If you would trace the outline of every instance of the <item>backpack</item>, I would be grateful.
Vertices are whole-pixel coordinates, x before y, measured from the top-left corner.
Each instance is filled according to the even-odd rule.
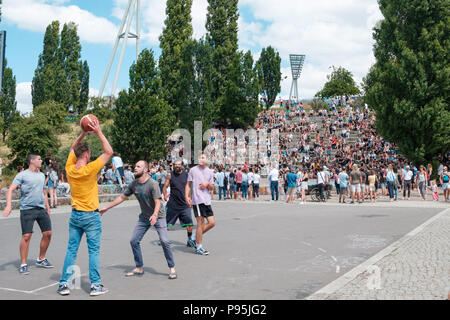
[[[449,182],[449,178],[448,174],[443,174],[443,181],[444,183],[448,183]]]

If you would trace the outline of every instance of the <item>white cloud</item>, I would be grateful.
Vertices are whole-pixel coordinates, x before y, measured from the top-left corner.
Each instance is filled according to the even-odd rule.
[[[21,82],[16,85],[16,93],[17,109],[23,114],[31,113],[33,110],[32,102],[31,89],[31,82]]]
[[[4,0],[2,7],[2,17],[6,23],[17,25],[18,28],[37,32],[45,32],[46,27],[54,20],[59,20],[62,25],[71,21],[75,22],[78,26],[78,33],[82,41],[93,43],[112,43],[118,28],[111,22],[105,18],[97,16],[88,11],[80,9],[79,7],[74,5],[64,6],[69,1],[61,0],[46,1],[44,0]]]

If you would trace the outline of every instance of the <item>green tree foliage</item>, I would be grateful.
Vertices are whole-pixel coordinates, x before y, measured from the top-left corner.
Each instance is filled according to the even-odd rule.
[[[82,104],[87,104],[86,93],[86,88],[89,88],[89,69],[86,62],[82,63],[81,59],[81,47],[76,25],[72,22],[64,25],[60,35],[59,31],[60,25],[58,21],[53,21],[47,28],[44,37],[43,53],[39,55],[38,63],[32,83],[32,102],[34,107],[51,100],[59,103],[63,103],[67,109],[72,106],[74,111],[82,112],[86,106]]]
[[[82,114],[86,109],[88,105],[89,99],[89,86],[90,72],[89,67],[86,60],[82,62],[80,61],[79,67],[80,71],[79,73],[80,87],[80,101],[78,111],[79,114]]]
[[[230,70],[230,78],[227,82],[225,92],[224,105],[226,106],[227,114],[222,114],[223,119],[234,128],[241,128],[255,125],[254,121],[259,111],[258,95],[261,90],[256,65],[255,66],[250,50],[246,54],[240,52],[235,58]]]
[[[110,104],[103,98],[96,97],[92,97],[90,98],[89,109],[85,110],[81,117],[87,114],[93,114],[99,119],[100,123],[102,123],[108,120],[113,118],[113,111]]]
[[[351,72],[342,67],[335,68],[337,67],[332,66],[333,72],[329,75],[327,75],[327,81],[324,86],[322,90],[317,93],[316,96],[321,98],[342,97],[346,96],[359,94],[360,92],[354,80]]]
[[[317,112],[318,111],[322,109],[328,109],[328,104],[324,101],[323,100],[318,98],[314,98],[311,102],[310,105],[313,110]]]
[[[423,163],[431,161],[436,154],[450,149],[450,108],[449,104],[450,92],[450,2],[446,0],[413,0],[409,1],[389,0],[379,0],[379,5],[384,18],[374,30],[373,36],[375,40],[374,51],[376,62],[365,79],[366,100],[376,113],[376,128],[388,140],[397,144],[402,154],[412,161]]]
[[[267,109],[269,109],[274,103],[278,94],[281,90],[281,59],[278,52],[270,46],[262,49],[260,57],[258,63],[260,71],[260,75],[262,84],[262,95]]]
[[[218,109],[212,99],[212,49],[208,42],[201,40],[198,41],[194,40],[189,41],[185,47],[183,53],[183,59],[185,62],[181,71],[183,75],[181,84],[185,91],[185,95],[180,98],[182,103],[180,110],[179,127],[190,131],[192,138],[194,133],[194,121],[202,121],[202,129],[205,131],[210,128],[212,123],[218,116]]]
[[[9,158],[14,159],[11,164],[13,168],[19,165],[26,166],[27,155],[31,152],[37,153],[43,156],[49,151],[55,152],[60,148],[60,143],[54,134],[53,129],[50,125],[37,116],[31,116],[26,118],[22,118],[20,121],[20,125],[16,125],[12,127],[6,141],[6,143],[10,150]]]
[[[33,109],[33,115],[40,120],[50,126],[55,134],[59,134],[66,133],[70,131],[69,127],[64,121],[67,115],[66,109],[63,104],[52,101],[47,102],[42,104]]]
[[[130,87],[128,91],[122,90],[119,94],[114,111],[114,124],[111,130],[111,139],[114,150],[119,153],[124,160],[131,163],[134,163],[141,159],[153,161],[157,161],[166,156],[167,152],[166,142],[168,137],[172,132],[174,128],[174,113],[170,105],[164,100],[159,97],[161,89],[161,79],[151,50],[144,49],[139,56],[139,60],[130,67]]]
[[[162,34],[159,39],[162,51],[159,60],[159,68],[161,73],[162,85],[162,98],[167,101],[175,111],[178,120],[180,116],[180,109],[184,106],[183,102],[186,92],[185,88],[182,85],[183,77],[187,75],[182,73],[183,65],[185,62],[183,55],[184,48],[192,36],[193,30],[191,22],[191,14],[192,0],[168,0],[166,3],[166,14],[165,25]]]
[[[3,78],[3,91],[1,96],[0,94],[0,119],[1,117],[0,128],[2,137],[2,141],[5,141],[6,136],[11,127],[17,122],[20,117],[20,113],[17,109],[16,94],[16,77],[14,76],[11,68],[6,67],[6,60],[5,62],[5,67]]]
[[[226,87],[229,86],[231,68],[238,53],[238,0],[208,0],[206,28],[207,32],[206,36],[206,40],[213,49],[212,61],[213,67],[212,72],[213,88],[212,92],[213,96],[213,101],[221,111],[221,114],[228,114],[228,106],[224,105],[225,100],[230,100],[231,97],[227,98],[224,96]]]

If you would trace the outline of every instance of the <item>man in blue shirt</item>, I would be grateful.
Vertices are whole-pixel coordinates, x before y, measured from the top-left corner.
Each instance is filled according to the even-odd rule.
[[[340,204],[342,199],[342,203],[346,203],[345,200],[347,193],[348,181],[349,177],[346,171],[344,166],[342,170],[339,174],[338,177],[340,189],[339,198],[339,202]]]
[[[297,175],[294,173],[293,173],[291,168],[288,168],[288,172],[286,176],[286,179],[288,183],[288,188],[287,192],[286,203],[292,203],[295,199],[295,194],[297,183]]]
[[[224,201],[226,198],[226,191],[224,182],[225,178],[225,173],[223,172],[221,167],[219,167],[218,171],[215,175],[215,178],[219,188],[219,200],[222,200],[222,193],[223,191]]]

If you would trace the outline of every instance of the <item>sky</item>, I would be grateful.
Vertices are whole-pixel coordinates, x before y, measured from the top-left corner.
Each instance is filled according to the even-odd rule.
[[[281,66],[282,78],[280,97],[288,99],[292,82],[289,58],[289,54],[306,54],[305,61],[298,85],[300,99],[310,99],[322,88],[331,72],[331,66],[342,66],[351,72],[358,85],[374,63],[372,30],[376,23],[383,18],[376,0],[239,0],[239,50],[250,50],[255,60],[259,58],[261,49],[270,45],[278,51],[282,60]],[[43,39],[46,27],[54,20],[59,20],[62,25],[72,21],[77,24],[82,48],[81,56],[83,60],[87,60],[90,68],[90,95],[97,96],[111,55],[116,37],[128,0],[3,0],[0,30],[6,30],[6,56],[8,67],[12,68],[17,83],[16,98],[19,111],[25,114],[32,111],[31,94],[31,83],[43,45]],[[156,57],[160,56],[159,39],[164,25],[166,0],[141,0],[141,50],[145,48],[152,49]],[[208,0],[193,0],[191,16],[195,39],[204,37]],[[129,68],[136,58],[135,39],[129,39],[125,51],[116,92],[129,86]],[[120,50],[120,46],[105,88],[104,95],[110,95]],[[134,18],[131,29],[134,33],[136,23]]]

